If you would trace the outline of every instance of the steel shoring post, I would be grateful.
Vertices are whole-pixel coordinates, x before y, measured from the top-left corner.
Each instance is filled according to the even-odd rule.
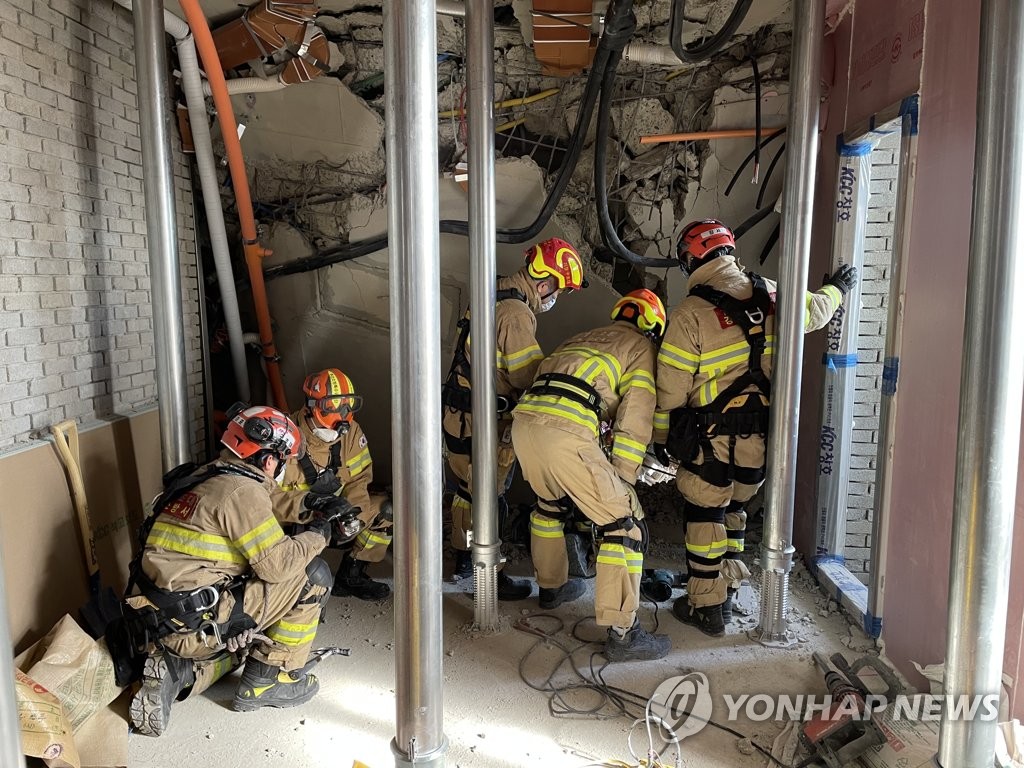
[[[444,766],[447,743],[443,731],[442,679],[441,522],[442,476],[440,404],[440,285],[436,65],[436,21],[434,0],[397,0],[384,3],[386,154],[388,201],[393,432],[393,470],[395,525],[395,650],[396,736],[392,743],[396,766]]]
[[[762,559],[763,574],[760,624],[755,633],[763,642],[787,642],[788,583],[794,549],[792,540],[803,347],[804,318],[813,206],[813,190],[818,141],[819,85],[820,58],[823,35],[824,2],[820,0],[795,0],[793,4],[793,38],[790,77],[790,105],[787,131],[792,145],[802,151],[787,152],[782,212],[780,274],[776,320],[776,351],[767,457],[766,511]]]
[[[496,215],[495,210],[493,0],[468,0],[466,22],[468,62],[468,145],[471,300],[471,333],[473,356],[472,417],[472,479],[473,517],[472,554],[475,578],[474,623],[480,629],[493,629],[497,623],[497,567],[500,561],[500,546],[496,492],[497,482],[496,454],[497,440],[495,365],[496,361],[495,299],[496,291]]]
[[[1024,384],[1024,356],[1015,337],[1024,312],[1019,298],[1024,290],[1024,180],[1018,170],[1024,166],[1024,139],[1020,132],[1024,114],[1024,5],[998,0],[982,0],[973,208],[960,395],[944,695],[949,696],[999,696],[1001,687],[1019,452],[1022,388]],[[945,768],[986,768],[993,764],[998,727],[996,718],[956,718],[946,705],[940,724],[938,763]]]
[[[133,14],[135,59],[137,72],[147,236],[152,292],[156,378],[163,467],[166,471],[190,460],[191,444],[180,270],[179,266],[174,187],[171,153],[169,101],[163,0],[137,3]]]
[[[6,591],[2,557],[0,551],[0,649],[0,696],[0,765],[12,768],[25,768],[25,763],[20,744],[20,726],[15,694],[13,652],[7,608]]]

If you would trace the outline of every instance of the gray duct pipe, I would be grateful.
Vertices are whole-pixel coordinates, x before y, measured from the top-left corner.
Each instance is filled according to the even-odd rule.
[[[141,3],[137,13],[133,14],[145,201],[147,234],[152,292],[156,375],[163,467],[165,471],[190,460],[191,444],[179,261],[178,255],[173,175],[170,148],[169,110],[163,0]]]
[[[227,330],[234,374],[238,393],[241,400],[249,403],[251,397],[241,322],[222,205],[209,123],[204,95],[207,87],[201,76],[194,41],[186,21],[165,10],[163,16],[166,31],[175,39],[182,76],[182,86],[186,99],[195,150],[197,167]],[[134,0],[115,0],[120,5],[132,13]]]
[[[474,617],[476,626],[484,630],[497,627],[497,567],[500,561],[500,544],[497,514],[497,422],[495,418],[496,382],[496,207],[495,203],[493,9],[493,0],[468,0],[466,27],[468,63],[468,148],[471,298],[471,333],[473,352],[472,420],[473,428],[472,453],[473,540],[472,545],[475,580]]]
[[[396,736],[391,746],[398,766],[443,766],[447,745],[443,730],[442,679],[443,662],[441,581],[441,529],[442,469],[441,442],[440,285],[436,62],[436,10],[433,0],[408,0],[384,4],[385,112],[390,272],[402,278],[390,281],[390,308],[392,377],[395,595]]]
[[[787,154],[782,209],[780,273],[775,331],[776,339],[769,437],[767,443],[766,511],[761,562],[763,570],[760,624],[756,632],[764,642],[787,642],[788,583],[794,549],[792,541],[804,333],[805,301],[813,208],[813,191],[818,142],[819,86],[820,59],[823,34],[824,4],[819,0],[794,0],[792,9],[793,25],[788,129],[791,145],[801,149]]]
[[[973,208],[961,381],[944,695],[951,696],[998,696],[1001,688],[1019,452],[1024,359],[1016,334],[1024,315],[1019,298],[1024,290],[1024,182],[1019,169],[1024,166],[1024,139],[1020,131],[1024,116],[1024,6],[1000,0],[982,0]],[[946,706],[940,726],[938,763],[945,768],[986,768],[992,766],[998,726],[996,719],[951,719]]]
[[[11,646],[11,636],[6,599],[5,583],[2,555],[0,551],[0,646],[3,650],[0,654],[0,765],[12,768],[25,768],[25,763],[20,744],[20,726],[15,694],[13,653],[8,651]]]

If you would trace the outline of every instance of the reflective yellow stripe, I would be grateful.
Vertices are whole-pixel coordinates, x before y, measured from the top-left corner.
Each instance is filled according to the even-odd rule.
[[[589,428],[596,436],[598,432],[598,420],[593,411],[580,404],[570,400],[552,395],[528,395],[521,399],[517,409],[525,412],[538,413],[560,417]]]
[[[351,475],[355,476],[372,463],[372,459],[367,445],[360,452],[346,462],[346,467],[349,468]]]
[[[843,296],[840,290],[833,285],[825,285],[820,289],[820,293],[824,293],[832,302],[836,309],[842,302]],[[811,309],[813,302],[813,293],[807,292],[805,300],[805,319],[804,324],[805,330],[811,330]]]
[[[729,538],[727,542],[728,551],[733,552],[744,552],[744,538],[737,539]]]
[[[667,411],[656,410],[655,412],[653,422],[655,430],[662,431],[670,429],[670,413]]]
[[[373,532],[368,529],[364,529],[357,537],[356,542],[365,549],[369,549],[379,545],[387,546],[391,543],[392,537],[385,534],[381,534]]]
[[[621,544],[607,543],[602,543],[600,547],[596,562],[619,567],[628,567],[625,547]]]
[[[251,530],[246,534],[233,542],[236,548],[242,552],[248,560],[252,560],[256,556],[270,548],[284,537],[283,529],[275,518],[270,518]]]
[[[504,360],[506,368],[509,372],[515,372],[529,365],[534,361],[543,358],[543,353],[538,345],[535,344],[523,350],[504,356]]]
[[[714,401],[718,393],[717,379],[710,379],[701,387],[699,400],[701,405],[707,405]]]
[[[563,523],[558,520],[545,517],[536,512],[532,512],[530,517],[531,529],[531,534],[541,538],[564,538]]]
[[[621,365],[615,357],[596,349],[579,346],[564,348],[551,356],[584,356],[584,359],[576,370],[571,374],[591,384],[596,380],[598,374],[603,371],[608,379],[612,389],[618,391],[619,384],[622,374]]]
[[[622,393],[633,387],[638,387],[646,390],[653,394],[656,394],[655,382],[653,377],[649,372],[642,370],[637,370],[626,374],[622,380]]]
[[[641,573],[643,569],[643,554],[629,549],[625,549],[625,555],[627,563],[627,572],[631,574],[637,573]]]
[[[246,558],[235,546],[229,538],[211,534],[202,533],[173,524],[159,521],[154,524],[147,540],[147,545],[213,561],[243,564],[248,562]]]
[[[280,488],[284,491],[308,491],[310,488],[310,486],[304,482],[300,482],[291,484],[283,485]]]
[[[663,342],[659,351],[658,358],[659,364],[663,364],[690,373],[696,373],[699,367],[700,358],[694,354],[666,342]]]
[[[646,446],[621,434],[614,435],[612,454],[639,463],[643,461],[646,451]]]
[[[461,507],[470,508],[471,506],[470,502],[464,499],[460,496],[456,495],[451,504],[452,508]]]
[[[727,550],[727,540],[718,540],[706,545],[701,545],[686,543],[686,549],[694,554],[710,559],[723,556]]]
[[[267,629],[267,635],[271,640],[289,646],[298,646],[312,642],[315,637],[317,629],[317,624],[296,624],[281,620]]]

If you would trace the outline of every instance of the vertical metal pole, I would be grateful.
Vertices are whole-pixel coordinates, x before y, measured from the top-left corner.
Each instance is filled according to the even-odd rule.
[[[788,582],[794,549],[792,539],[801,384],[805,304],[813,208],[813,191],[818,142],[819,78],[824,12],[824,0],[793,0],[793,38],[790,71],[789,140],[796,151],[787,154],[782,216],[780,274],[776,320],[776,350],[772,388],[772,403],[767,451],[766,515],[761,563],[764,569],[759,634],[762,640],[779,643],[787,639]]]
[[[9,623],[2,556],[0,551],[0,765],[12,768],[25,768],[25,763],[20,744],[20,727],[15,695],[13,650]]]
[[[1024,5],[1000,0],[982,0],[973,208],[961,381],[944,693],[948,696],[988,696],[1000,694],[1019,454],[1024,358],[1016,332],[1024,318],[1024,308],[1019,299],[1024,289],[1024,177],[1024,139],[1019,131],[1024,119]],[[946,768],[986,768],[993,764],[997,719],[952,719],[946,706],[940,726],[938,762]]]
[[[391,746],[398,766],[443,766],[447,744],[443,731],[442,678],[441,519],[442,473],[440,404],[440,285],[435,6],[433,0],[397,0],[384,3],[386,150],[388,202],[393,423],[393,470],[395,517],[396,736]]]
[[[174,184],[171,154],[170,108],[163,0],[138,3],[133,14],[136,64],[147,231],[152,298],[157,390],[163,466],[165,471],[190,460],[191,448],[181,284],[177,241]]]
[[[482,629],[493,629],[497,623],[497,567],[501,559],[496,492],[497,482],[496,454],[497,438],[495,366],[496,362],[495,298],[496,294],[496,214],[495,210],[493,6],[492,0],[467,0],[466,30],[468,61],[469,195],[471,303],[471,333],[473,356],[472,409],[472,469],[473,525],[472,548],[476,586],[474,604],[475,625]]]

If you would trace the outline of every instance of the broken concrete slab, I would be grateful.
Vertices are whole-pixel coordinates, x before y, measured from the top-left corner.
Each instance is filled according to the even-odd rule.
[[[646,135],[666,134],[672,132],[675,122],[674,118],[664,107],[658,98],[641,98],[629,102],[623,106],[613,107],[611,111],[612,125],[615,134],[629,149],[635,155],[641,155],[654,149],[655,145],[642,145],[639,140]]]

